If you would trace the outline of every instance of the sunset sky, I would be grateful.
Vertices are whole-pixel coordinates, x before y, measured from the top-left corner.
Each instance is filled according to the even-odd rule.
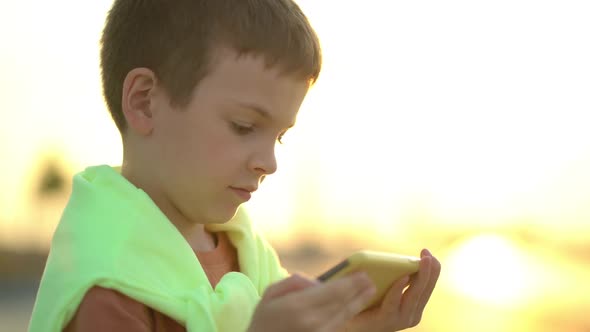
[[[392,231],[415,209],[428,210],[432,223],[460,224],[512,224],[522,218],[549,227],[585,227],[590,219],[589,198],[590,136],[587,129],[590,122],[590,59],[588,8],[583,1],[499,1],[475,4],[469,1],[417,2],[364,1],[362,7],[351,1],[305,1],[299,1],[321,38],[325,56],[324,71],[302,107],[298,124],[279,151],[280,170],[250,205],[264,227],[280,236],[293,222],[293,211],[309,205],[314,217],[326,223]],[[4,121],[0,122],[0,149],[4,162],[1,166],[0,222],[13,222],[24,216],[35,163],[45,155],[61,155],[73,172],[93,163],[120,164],[121,142],[104,106],[100,89],[98,62],[98,40],[109,1],[2,1],[0,7],[0,34],[2,42],[0,56],[0,108]]]

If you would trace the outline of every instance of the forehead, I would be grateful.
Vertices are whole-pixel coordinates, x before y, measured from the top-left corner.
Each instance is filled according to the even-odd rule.
[[[196,88],[196,94],[204,94],[211,98],[227,100],[234,100],[241,103],[258,105],[272,113],[292,113],[297,111],[306,94],[309,87],[309,82],[293,75],[284,74],[278,66],[268,67],[263,56],[248,54],[238,56],[238,53],[230,49],[220,49],[213,53],[213,59],[207,74]]]

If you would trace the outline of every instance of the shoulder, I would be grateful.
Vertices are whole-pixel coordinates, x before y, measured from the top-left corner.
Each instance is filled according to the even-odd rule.
[[[79,306],[77,311],[64,330],[64,332],[85,331],[150,331],[153,323],[153,313],[151,309],[145,305],[115,290],[95,286],[88,290]]]

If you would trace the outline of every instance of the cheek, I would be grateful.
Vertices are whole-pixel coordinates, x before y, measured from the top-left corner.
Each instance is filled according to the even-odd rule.
[[[212,173],[218,173],[230,169],[240,162],[244,150],[240,142],[239,138],[235,136],[225,128],[221,128],[209,128],[208,131],[197,144],[199,145],[199,154],[197,162],[207,166]]]

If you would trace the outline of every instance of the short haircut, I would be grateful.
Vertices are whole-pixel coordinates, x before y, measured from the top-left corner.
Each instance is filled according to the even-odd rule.
[[[115,0],[108,14],[101,40],[101,63],[103,92],[109,110],[120,132],[124,133],[127,126],[121,107],[123,83],[126,76],[132,69],[144,67],[152,70],[170,97],[173,105],[184,106],[190,101],[192,90],[208,74],[214,50],[218,47],[227,46],[237,51],[239,55],[249,54],[262,56],[269,67],[278,67],[285,74],[293,75],[312,84],[317,80],[321,69],[322,55],[317,35],[298,5],[291,0]]]

